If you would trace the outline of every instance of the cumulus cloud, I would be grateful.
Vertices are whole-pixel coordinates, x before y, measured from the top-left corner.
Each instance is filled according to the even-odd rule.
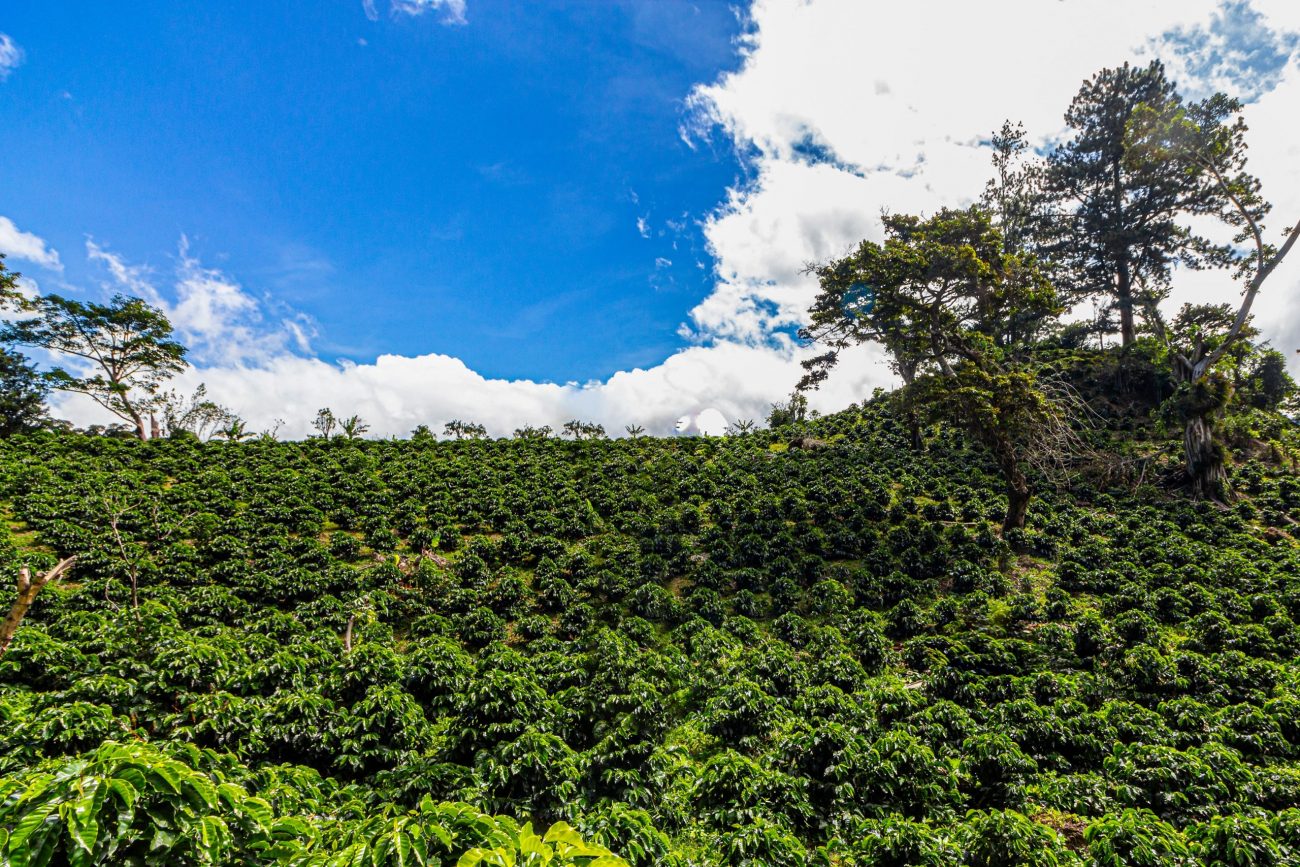
[[[6,34],[0,32],[0,81],[4,81],[12,71],[18,67],[24,61],[24,54],[21,48]]]
[[[1294,204],[1300,178],[1292,120],[1300,71],[1295,55],[1296,4],[1165,0],[1114,7],[1123,14],[1100,14],[1096,3],[1011,0],[991,15],[984,5],[959,1],[885,6],[845,0],[755,0],[739,69],[693,91],[683,134],[690,138],[721,135],[730,140],[752,170],[705,223],[705,235],[716,264],[716,287],[691,312],[681,334],[702,344],[721,339],[782,348],[816,294],[816,284],[801,266],[844,253],[863,238],[879,239],[881,211],[922,212],[971,203],[989,174],[988,134],[1006,118],[1022,121],[1040,146],[1060,138],[1063,114],[1081,81],[1104,66],[1159,56],[1195,90],[1230,84],[1250,100],[1252,164],[1278,205],[1280,225],[1299,217]],[[1300,331],[1286,302],[1294,278],[1280,272],[1262,301],[1260,321],[1274,338]],[[1174,303],[1202,294],[1228,301],[1237,296],[1222,274],[1180,275]]]
[[[788,393],[801,372],[799,361],[811,351],[791,345],[778,349],[726,341],[683,349],[654,367],[618,372],[605,380],[582,383],[555,383],[485,378],[458,359],[437,353],[413,357],[383,355],[368,363],[331,363],[310,354],[311,321],[288,310],[273,314],[270,300],[256,296],[222,271],[202,264],[183,237],[173,267],[164,274],[132,262],[93,239],[86,242],[87,257],[106,271],[102,289],[139,296],[158,306],[169,317],[195,365],[180,376],[174,386],[185,392],[205,382],[212,397],[241,413],[255,428],[266,429],[283,419],[282,433],[293,438],[308,435],[316,410],[325,405],[345,414],[359,413],[370,423],[373,436],[404,435],[421,423],[438,430],[455,417],[483,423],[493,435],[506,436],[525,424],[558,426],[573,418],[598,422],[614,434],[633,423],[655,434],[671,434],[682,414],[707,420],[690,432],[717,433],[726,421],[765,418],[771,402]],[[851,354],[855,371],[815,398],[815,407],[830,411],[859,399],[890,378],[869,347]],[[104,420],[100,410],[78,396],[56,396],[55,414],[81,424]]]
[[[57,271],[62,269],[59,254],[37,235],[19,230],[12,220],[0,215],[0,252],[13,259],[27,261],[49,269]]]
[[[1294,135],[1294,106],[1300,105],[1300,71],[1290,34],[1300,29],[1300,5],[1286,0],[1158,0],[1136,5],[1113,0],[1117,15],[1102,14],[1097,3],[1009,0],[995,14],[967,0],[886,6],[850,0],[755,0],[737,70],[694,90],[682,133],[692,142],[710,134],[734,146],[747,170],[702,225],[716,276],[712,290],[688,315],[679,332],[691,343],[659,364],[583,384],[487,379],[449,355],[383,356],[367,363],[329,363],[310,354],[309,322],[274,307],[221,272],[205,267],[182,245],[175,272],[157,288],[150,274],[90,247],[119,285],[151,292],[201,351],[180,386],[207,383],[212,394],[263,428],[282,418],[289,436],[303,436],[321,405],[368,419],[375,435],[402,435],[421,423],[436,429],[452,418],[478,421],[499,437],[526,423],[559,425],[571,418],[597,421],[613,433],[630,423],[667,435],[681,418],[759,419],[794,386],[809,351],[791,337],[816,291],[803,265],[845,253],[862,238],[879,238],[881,211],[923,212],[970,203],[990,171],[985,140],[1005,117],[1021,121],[1041,145],[1063,134],[1063,113],[1082,80],[1102,67],[1159,56],[1193,89],[1231,83],[1248,99],[1252,167],[1276,205],[1274,231],[1300,218],[1300,141]],[[1270,279],[1257,307],[1258,324],[1288,355],[1300,340],[1300,256]],[[846,354],[835,374],[811,400],[815,409],[834,411],[893,381],[876,348],[859,347]],[[1234,299],[1240,290],[1221,272],[1179,274],[1173,301]],[[463,21],[464,3],[401,0],[392,7],[402,14],[435,11]],[[1248,40],[1266,37],[1270,53],[1252,58],[1242,53]],[[71,401],[59,407],[77,421],[84,410]]]
[[[558,426],[573,418],[601,423],[612,434],[622,433],[624,425],[637,424],[658,435],[672,434],[681,415],[706,418],[708,432],[715,432],[717,419],[765,419],[772,401],[788,393],[798,374],[803,350],[779,351],[727,342],[707,347],[689,347],[654,367],[620,372],[603,381],[565,384],[485,378],[454,357],[437,354],[418,356],[381,355],[373,363],[329,363],[316,357],[282,354],[254,364],[205,366],[187,370],[175,384],[183,392],[205,382],[211,396],[242,414],[255,429],[268,429],[283,419],[283,436],[306,437],[317,409],[326,406],[347,415],[358,413],[371,424],[374,436],[403,436],[422,423],[439,432],[448,420],[459,419],[483,423],[493,436],[510,436],[514,429],[529,424]],[[860,347],[849,354],[845,366],[852,374],[840,377],[811,400],[813,407],[829,412],[861,399],[889,379],[871,347]],[[55,414],[82,424],[102,420],[102,412],[77,396],[58,398]]]

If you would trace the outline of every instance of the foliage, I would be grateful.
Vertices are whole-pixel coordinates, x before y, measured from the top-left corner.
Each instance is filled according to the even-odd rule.
[[[543,836],[504,817],[489,817],[464,804],[436,803],[426,797],[413,810],[400,814],[385,810],[369,815],[348,791],[330,785],[310,771],[285,766],[256,774],[227,756],[181,743],[166,751],[143,743],[123,744],[108,742],[83,757],[52,761],[0,782],[0,847],[5,863],[21,867],[61,863],[72,865],[113,864],[169,865],[184,864],[383,865],[433,865],[454,862],[465,867],[515,864],[626,867],[626,863],[603,847],[586,841],[566,823],[556,823]]]
[[[0,436],[7,436],[40,428],[46,423],[45,398],[48,388],[36,369],[23,355],[0,348]]]
[[[17,297],[8,299],[26,316],[8,323],[0,332],[0,342],[37,347],[62,356],[71,356],[90,370],[81,374],[56,364],[43,377],[52,388],[84,394],[116,416],[131,424],[140,440],[149,437],[144,420],[161,407],[163,383],[185,367],[185,348],[172,338],[172,326],[162,312],[140,299],[116,295],[108,303],[84,302],[52,294],[30,298]]]
[[[1183,228],[1181,220],[1211,210],[1214,202],[1197,185],[1188,183],[1187,164],[1183,160],[1140,158],[1127,139],[1131,119],[1142,106],[1164,111],[1182,103],[1158,60],[1144,67],[1124,66],[1104,69],[1083,83],[1064,117],[1072,135],[1047,157],[1045,189],[1055,211],[1064,216],[1046,225],[1040,245],[1046,257],[1058,262],[1064,290],[1072,300],[1101,295],[1119,315],[1122,344],[1129,347],[1136,338],[1135,316],[1167,295],[1172,268],[1179,263],[1199,264],[1222,256],[1227,252]]]
[[[785,432],[753,431],[745,437],[583,440],[204,442],[180,438],[146,444],[80,434],[31,433],[0,440],[3,568],[46,571],[60,555],[78,554],[71,577],[45,588],[0,660],[0,774],[10,793],[72,774],[19,805],[12,797],[2,824],[12,841],[21,817],[52,806],[49,835],[28,840],[61,854],[79,847],[68,824],[92,777],[104,799],[97,845],[148,858],[154,835],[171,863],[329,863],[425,848],[449,864],[473,848],[535,847],[525,828],[566,823],[635,864],[1191,863],[1236,833],[1265,857],[1294,850],[1296,821],[1281,812],[1300,799],[1300,488],[1289,467],[1245,462],[1239,480],[1251,511],[1224,510],[1165,496],[1082,484],[1041,493],[1015,556],[994,531],[1002,508],[999,469],[986,452],[945,428],[926,430],[926,449],[911,449],[906,410],[889,398],[805,422],[807,433],[835,448],[773,451]],[[140,789],[133,812],[112,791],[114,775],[162,761],[178,787],[157,780]],[[434,827],[454,832],[452,861]]]
[[[601,425],[576,420],[492,440],[477,422],[448,421],[442,442],[423,424],[408,442],[364,439],[365,422],[320,409],[309,441],[252,440],[232,421],[216,443],[184,435],[147,443],[69,431],[20,431],[0,440],[0,572],[19,577],[12,642],[0,658],[0,863],[618,865],[1230,865],[1294,863],[1300,844],[1300,434],[1282,413],[1295,390],[1277,354],[1250,342],[1249,297],[1296,236],[1273,250],[1257,227],[1266,209],[1240,158],[1241,132],[1228,101],[1184,105],[1155,68],[1103,72],[1070,110],[1077,136],[1045,167],[1025,160],[1023,133],[1008,125],[994,139],[997,176],[976,208],[886,218],[886,238],[814,269],[822,285],[808,333],[830,351],[810,364],[808,385],[819,383],[840,350],[865,339],[884,345],[906,387],[827,417],[811,411],[802,392],[773,407],[768,431],[737,421],[730,437],[607,439]],[[1215,212],[1256,242],[1244,307],[1193,306],[1121,350],[1092,349],[1056,320],[1066,300],[1108,286],[1127,262],[1130,301],[1155,300],[1174,260],[1225,265],[1237,254],[1167,230],[1174,215]],[[1070,187],[1101,209],[1099,159],[1114,168],[1118,148],[1124,195],[1151,195],[1149,235],[1123,237],[1123,214],[1095,213],[1098,234],[1072,258],[1055,249],[1046,193]],[[1176,467],[1165,424],[1212,420],[1221,436],[1209,438],[1242,497],[1233,504],[1186,501],[1161,489]],[[166,325],[130,298],[95,307],[48,296],[24,328],[54,330],[55,314],[156,324],[137,349],[160,352]],[[109,388],[139,432],[180,350]],[[30,597],[31,575],[58,575],[75,556],[76,572]],[[174,430],[206,397],[178,401]]]
[[[452,437],[458,440],[463,439],[483,439],[487,437],[487,429],[483,424],[453,419],[445,424],[443,432],[444,436]]]
[[[1022,528],[1030,489],[1024,466],[1035,462],[1037,446],[1060,447],[1064,438],[1055,432],[1065,429],[1064,415],[1022,355],[1027,341],[1045,319],[1060,312],[1054,292],[1030,257],[1008,250],[989,213],[973,208],[963,211],[944,210],[930,218],[885,216],[886,240],[881,244],[865,240],[853,255],[815,268],[822,288],[811,311],[812,324],[800,333],[830,345],[831,352],[808,361],[802,387],[816,387],[824,380],[843,347],[869,339],[885,347],[906,385],[902,394],[907,405],[929,418],[965,429],[990,450],[1005,478],[1009,500],[1004,529]],[[859,297],[865,286],[870,295]]]

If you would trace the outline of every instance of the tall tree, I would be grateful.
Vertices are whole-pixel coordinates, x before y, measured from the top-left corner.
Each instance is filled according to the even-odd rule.
[[[0,437],[40,428],[46,420],[45,397],[48,389],[38,371],[23,355],[0,348]]]
[[[84,394],[118,417],[131,424],[141,441],[150,437],[146,422],[161,405],[163,383],[186,367],[184,346],[172,339],[172,326],[163,313],[139,298],[116,295],[106,304],[83,302],[52,294],[28,299],[9,294],[5,299],[25,316],[0,328],[0,342],[37,347],[61,356],[70,356],[84,362],[87,371],[79,375],[58,364],[42,376],[55,389]]]
[[[562,432],[576,440],[602,439],[606,437],[604,426],[597,423],[574,419],[565,423],[562,427]]]
[[[988,449],[1005,481],[1008,501],[1003,530],[1023,527],[1031,492],[1028,469],[1060,455],[1059,445],[1070,438],[1065,416],[1055,395],[1039,381],[1025,355],[1027,326],[1060,313],[1055,293],[1030,256],[1007,251],[1001,232],[984,209],[944,210],[929,219],[902,215],[885,216],[885,243],[863,242],[852,255],[817,267],[821,288],[802,336],[830,345],[830,352],[812,361],[801,388],[815,387],[826,378],[841,349],[864,340],[880,343],[906,375],[902,397],[909,410],[964,429]]]
[[[1033,252],[1042,241],[1044,225],[1050,218],[1050,200],[1045,190],[1045,162],[1032,154],[1022,124],[1005,121],[1000,129],[989,138],[994,176],[987,182],[979,204],[992,215],[1003,236],[1005,248],[1013,252]]]
[[[1173,372],[1180,385],[1176,400],[1184,416],[1185,469],[1192,492],[1199,497],[1224,492],[1227,480],[1223,449],[1214,439],[1214,424],[1231,397],[1231,385],[1218,369],[1240,341],[1247,339],[1252,306],[1263,284],[1300,240],[1300,220],[1283,233],[1280,246],[1269,242],[1264,224],[1272,206],[1262,197],[1260,182],[1246,170],[1246,127],[1239,102],[1220,94],[1188,106],[1162,101],[1142,106],[1133,116],[1126,139],[1130,162],[1141,164],[1162,163],[1179,168],[1183,183],[1234,235],[1239,248],[1224,247],[1217,261],[1236,264],[1235,272],[1245,289],[1235,311],[1220,311],[1224,323],[1215,328],[1214,317],[1201,316],[1200,328],[1167,329],[1153,307],[1152,320],[1158,335],[1169,351]]]
[[[1052,275],[1070,302],[1090,296],[1107,297],[1118,314],[1122,344],[1128,347],[1136,338],[1135,313],[1167,295],[1171,268],[1178,262],[1194,265],[1221,256],[1224,250],[1191,233],[1180,221],[1185,215],[1212,212],[1215,202],[1205,187],[1190,181],[1184,158],[1145,159],[1130,153],[1125,133],[1137,108],[1148,105],[1160,111],[1177,110],[1182,103],[1159,61],[1142,68],[1128,65],[1103,70],[1084,83],[1064,116],[1074,135],[1049,155],[1044,179],[1047,191],[1056,199],[1058,210],[1049,255],[1061,268]]]
[[[514,438],[519,439],[539,440],[550,438],[554,432],[550,425],[537,426],[528,425],[514,430]]]
[[[488,435],[486,427],[482,424],[454,419],[445,424],[443,434],[459,440],[466,439],[485,439]]]
[[[340,429],[343,436],[349,440],[353,440],[361,438],[365,433],[369,431],[370,427],[360,416],[354,415],[340,421]]]
[[[48,389],[39,374],[23,355],[0,348],[0,435],[6,436],[39,427],[45,419],[44,399]],[[17,282],[21,275],[8,269],[5,264],[5,255],[0,252],[0,308],[7,304],[16,305],[22,303],[23,297],[18,291]]]

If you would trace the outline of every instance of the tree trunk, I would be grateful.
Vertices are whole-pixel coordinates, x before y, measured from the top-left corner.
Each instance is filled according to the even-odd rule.
[[[1031,495],[1027,481],[1023,474],[1017,468],[1007,482],[1008,506],[1002,529],[1004,533],[1012,529],[1023,529]]]
[[[1213,415],[1218,411],[1202,403],[1194,410],[1188,412],[1185,418],[1184,439],[1185,471],[1192,494],[1196,498],[1206,497],[1221,498],[1227,491],[1227,475],[1222,449],[1214,443]],[[1192,387],[1208,377],[1210,360],[1207,356],[1203,341],[1198,338],[1191,357],[1176,356],[1173,363],[1175,379]]]
[[[0,657],[6,652],[28,610],[43,587],[51,581],[57,578],[75,563],[75,557],[70,557],[61,561],[46,573],[33,579],[28,567],[22,567],[19,571],[17,582],[18,596],[4,620],[0,625]]]
[[[150,423],[150,439],[157,439],[161,438],[162,434],[160,425],[157,419],[156,414],[151,412],[149,417]]]
[[[1187,419],[1185,426],[1184,439],[1186,471],[1194,497],[1221,497],[1225,489],[1227,478],[1222,451],[1214,442],[1211,419],[1205,416],[1194,416]]]
[[[1031,494],[1027,478],[1022,470],[1014,447],[1008,442],[1001,442],[994,449],[996,460],[1005,480],[1008,499],[1008,506],[1002,529],[1004,533],[1012,529],[1023,529]]]
[[[1116,300],[1120,315],[1121,337],[1122,347],[1127,348],[1135,342],[1135,333],[1132,288],[1132,275],[1130,265],[1128,248],[1121,239],[1111,248],[1116,256]],[[1124,189],[1122,157],[1117,154],[1111,163],[1111,218],[1116,226],[1124,226]]]
[[[909,409],[906,414],[906,418],[908,429],[910,442],[912,450],[916,452],[920,452],[924,450],[924,441],[922,437],[920,420],[915,411]]]
[[[1127,261],[1121,258],[1116,289],[1117,293],[1117,305],[1120,316],[1121,340],[1122,346],[1126,348],[1133,344],[1135,340],[1135,325],[1131,278]]]
[[[908,401],[906,415],[912,449],[917,452],[924,451],[924,442],[922,438],[920,420],[914,408]],[[897,365],[898,372],[903,380],[905,389],[910,388],[915,381],[918,364],[909,360],[898,360]]]

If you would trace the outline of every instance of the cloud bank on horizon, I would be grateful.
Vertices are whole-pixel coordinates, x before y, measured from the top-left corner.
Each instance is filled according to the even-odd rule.
[[[1161,58],[1189,94],[1224,89],[1248,102],[1252,167],[1275,205],[1274,230],[1300,215],[1300,139],[1294,135],[1293,110],[1300,100],[1300,6],[1281,0],[1166,0],[1123,7],[1123,15],[1101,15],[1094,3],[1013,0],[995,16],[967,2],[889,7],[846,0],[754,0],[738,70],[698,86],[686,99],[682,135],[697,145],[711,138],[737,150],[748,169],[703,223],[715,277],[711,292],[688,312],[679,332],[688,344],[657,365],[618,372],[601,381],[563,384],[486,378],[447,354],[385,355],[363,363],[327,363],[312,352],[312,319],[246,288],[230,275],[201,263],[183,238],[173,274],[148,273],[94,240],[87,243],[87,256],[103,268],[105,291],[130,291],[161,305],[193,350],[194,366],[177,385],[184,389],[205,381],[211,394],[263,429],[282,418],[286,435],[305,436],[319,406],[365,417],[375,435],[403,435],[421,423],[437,429],[453,417],[478,421],[499,437],[525,424],[560,424],[573,417],[600,422],[613,433],[633,423],[659,434],[671,433],[679,419],[712,409],[727,419],[762,419],[770,403],[788,394],[809,351],[792,338],[817,289],[804,264],[842,254],[864,237],[879,239],[881,210],[922,212],[967,204],[978,195],[990,170],[986,137],[1006,118],[1022,121],[1032,138],[1047,146],[1063,132],[1062,114],[1082,81],[1102,67]],[[1292,261],[1272,279],[1256,306],[1257,323],[1280,349],[1300,346],[1300,262]],[[832,412],[892,381],[878,351],[864,346],[847,354],[831,381],[812,397],[813,407]],[[56,274],[61,260],[40,238],[0,217],[0,251]],[[1223,273],[1180,273],[1171,302],[1236,297]],[[465,23],[464,0],[394,0],[393,14],[434,10]],[[58,411],[78,422],[101,418],[76,398],[58,402]]]

